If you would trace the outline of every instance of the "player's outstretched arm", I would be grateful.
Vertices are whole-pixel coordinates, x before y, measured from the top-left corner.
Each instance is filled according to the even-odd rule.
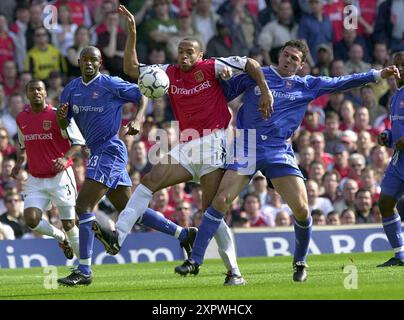
[[[260,64],[254,59],[248,58],[247,61],[245,70],[250,77],[255,80],[261,91],[261,95],[259,101],[259,109],[264,119],[268,119],[270,115],[273,111],[273,97],[271,91],[270,91],[261,68]]]
[[[26,153],[25,149],[20,149],[18,153],[18,155],[15,166],[12,168],[11,175],[12,178],[17,179],[22,166],[25,163],[26,159]]]
[[[127,124],[126,126],[127,130],[126,135],[135,135],[139,133],[140,131],[145,118],[145,114],[147,109],[147,105],[148,101],[147,97],[143,96],[142,97],[139,102],[139,106],[138,111],[134,119]]]
[[[136,46],[136,24],[135,17],[129,12],[125,6],[120,5],[118,9],[119,13],[125,17],[127,21],[128,36],[125,47],[123,69],[125,74],[137,80],[139,76],[139,62],[137,57]]]

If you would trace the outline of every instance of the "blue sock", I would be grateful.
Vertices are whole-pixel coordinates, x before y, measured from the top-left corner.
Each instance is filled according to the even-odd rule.
[[[79,240],[80,256],[78,269],[83,273],[87,275],[91,273],[91,261],[93,250],[94,238],[94,234],[92,228],[92,223],[95,219],[95,213],[85,213],[80,215],[79,216]]]
[[[142,217],[141,223],[148,227],[169,235],[175,236],[181,241],[185,240],[187,233],[185,229],[179,226],[166,218],[160,213],[150,208],[148,208],[145,212]]]
[[[295,221],[294,227],[295,233],[295,245],[294,258],[294,262],[304,261],[305,263],[308,250],[308,248],[311,236],[312,230],[312,220],[311,215],[308,220],[304,221]]]
[[[206,210],[201,223],[198,229],[198,231],[193,247],[191,258],[193,260],[200,266],[203,262],[204,256],[208,245],[212,238],[215,234],[220,224],[223,219],[223,215],[218,211],[211,207],[207,207],[209,208]]]
[[[395,252],[395,257],[399,259],[404,259],[404,251],[402,251],[403,244],[403,240],[401,234],[401,220],[400,216],[396,213],[390,217],[382,219],[383,227],[390,244],[394,250]],[[397,252],[396,250],[402,250]]]

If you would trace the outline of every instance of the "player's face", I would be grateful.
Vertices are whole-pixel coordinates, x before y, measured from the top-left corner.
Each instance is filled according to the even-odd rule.
[[[197,43],[193,41],[181,41],[178,47],[178,61],[177,61],[182,71],[189,71],[196,63],[202,59],[203,53],[201,52],[200,51],[198,43]]]
[[[93,51],[87,51],[81,55],[79,60],[79,64],[81,72],[81,74],[85,77],[91,78],[92,77],[96,75],[99,71],[102,62],[101,57],[100,55]]]
[[[400,77],[401,77],[398,81],[398,83],[400,87],[403,85],[404,85],[404,54],[397,54],[397,55],[394,59],[394,64],[398,69],[400,73]]]
[[[286,77],[294,75],[303,67],[304,63],[302,60],[303,55],[301,51],[295,47],[287,46],[288,47],[284,48],[280,55],[279,60],[278,71],[282,76],[286,76]]]
[[[47,96],[45,87],[43,83],[44,82],[33,82],[31,83],[30,83],[27,89],[27,96],[29,100],[31,105],[40,105],[44,104],[46,97]]]

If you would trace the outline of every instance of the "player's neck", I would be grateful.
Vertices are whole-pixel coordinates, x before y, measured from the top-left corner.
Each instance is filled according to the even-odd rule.
[[[42,112],[45,108],[46,107],[46,103],[42,103],[44,104],[31,104],[32,110],[32,112],[37,113],[38,113]]]
[[[82,79],[84,83],[88,83],[90,82],[99,75],[99,72],[97,72],[97,73],[91,76],[88,76],[82,75]]]

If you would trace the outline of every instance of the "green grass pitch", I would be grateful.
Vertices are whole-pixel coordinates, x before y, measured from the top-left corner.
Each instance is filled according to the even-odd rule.
[[[291,257],[279,257],[239,258],[239,265],[247,282],[246,286],[230,287],[223,286],[225,268],[220,260],[207,260],[198,276],[179,277],[172,269],[181,262],[168,262],[93,266],[94,280],[91,286],[74,288],[59,287],[55,289],[44,289],[45,275],[43,268],[20,269],[0,269],[0,299],[100,299],[179,300],[209,300],[224,299],[228,300],[239,299],[259,300],[270,299],[404,299],[404,267],[375,268],[375,266],[391,257],[390,252],[309,256],[308,282],[295,284],[292,280]],[[344,281],[352,286],[356,283],[351,280],[353,273],[343,273],[355,266],[357,270],[357,289],[345,289]],[[67,276],[70,270],[66,267],[58,267],[58,277]]]

